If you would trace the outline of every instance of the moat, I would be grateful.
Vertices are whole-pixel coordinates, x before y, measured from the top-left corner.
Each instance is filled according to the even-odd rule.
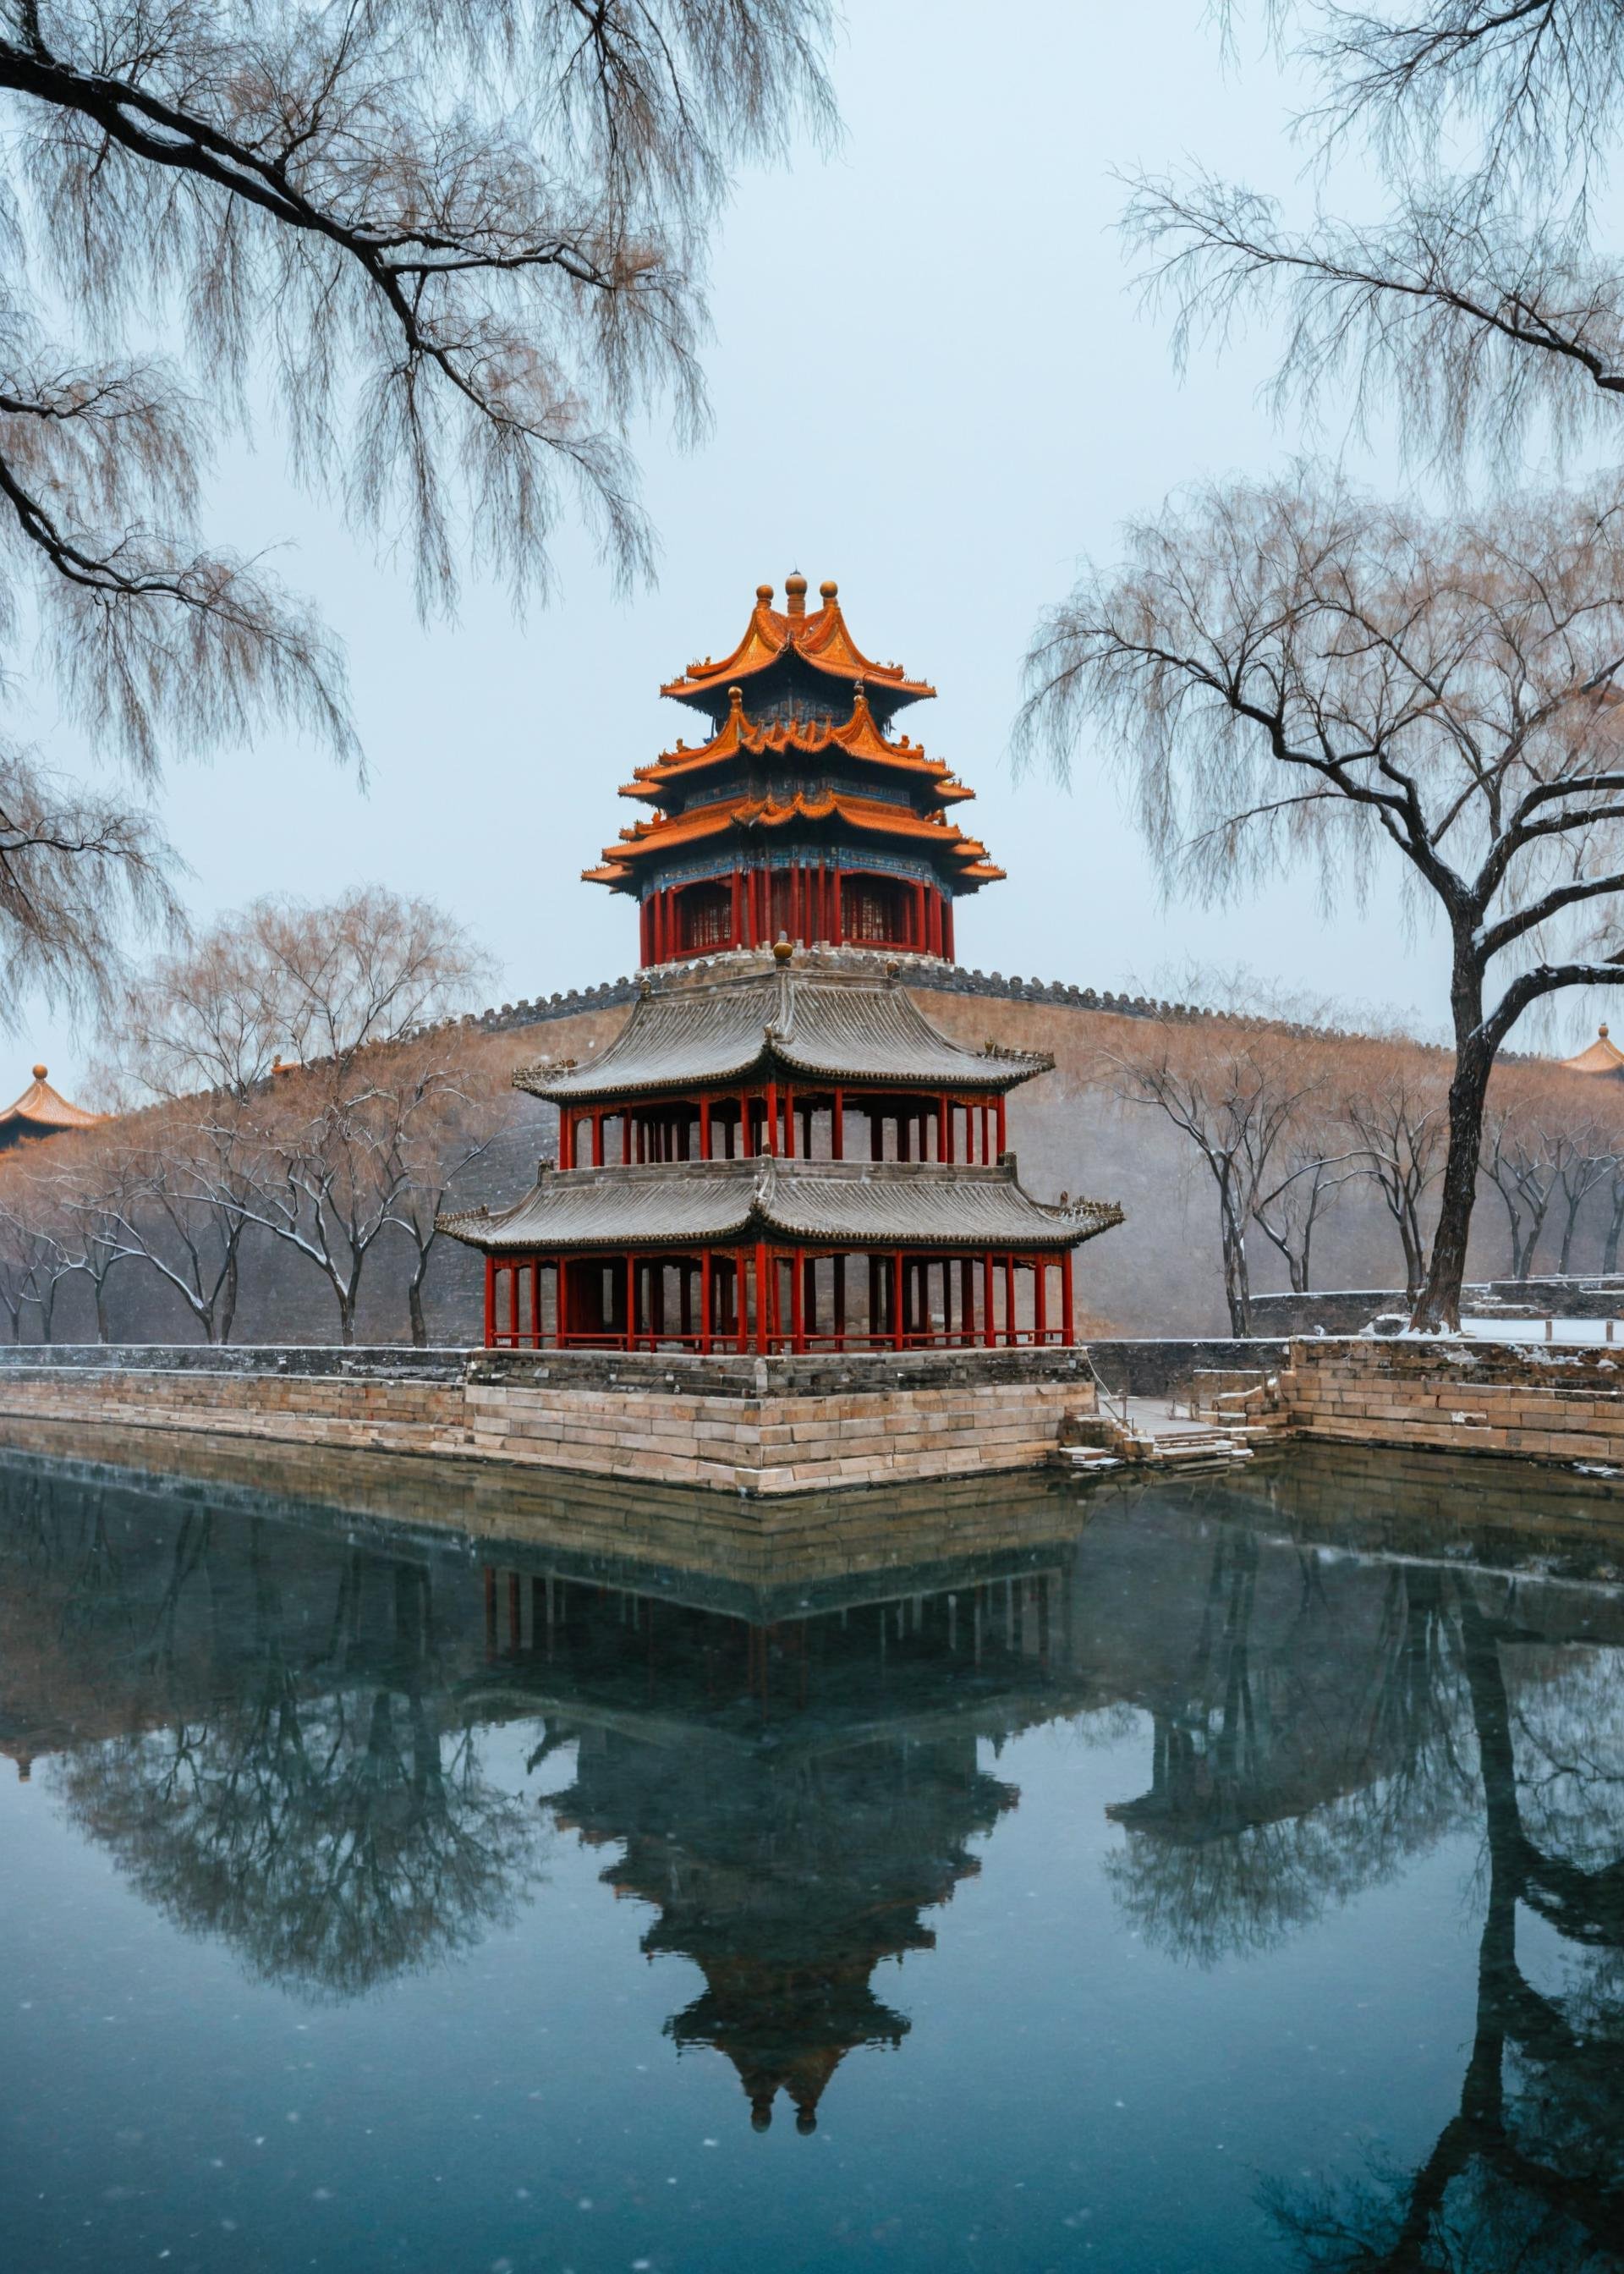
[[[0,1456],[0,1941],[5,1971],[0,2233],[18,2270],[468,2270],[468,2274],[850,2269],[1594,2268],[1624,2264],[1624,1497],[1500,1465],[1300,1447],[1243,1475],[1080,1489],[1039,1476],[830,1502],[771,1542],[670,1496],[469,1477],[452,1464],[199,1446],[93,1449],[42,1426]]]

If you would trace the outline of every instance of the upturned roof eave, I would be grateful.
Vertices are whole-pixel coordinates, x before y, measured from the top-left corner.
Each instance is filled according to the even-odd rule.
[[[858,1253],[881,1245],[974,1254],[991,1246],[1064,1253],[1115,1227],[1124,1219],[1115,1203],[1081,1201],[1061,1208],[1038,1202],[1020,1186],[1012,1168],[909,1163],[864,1164],[794,1162],[764,1155],[725,1163],[673,1163],[653,1167],[550,1171],[513,1208],[496,1216],[460,1210],[437,1217],[437,1226],[449,1237],[488,1254],[607,1253],[625,1249],[666,1248],[680,1251],[769,1238]],[[975,1188],[1016,1204],[1008,1222],[945,1230],[938,1224],[910,1224],[906,1200],[940,1201],[947,1192],[967,1195]],[[612,1213],[615,1197],[680,1200],[710,1195],[718,1204],[706,1219],[663,1229],[656,1221],[615,1226]],[[901,1204],[892,1216],[841,1228],[807,1203],[844,1186],[870,1199],[888,1192]],[[599,1201],[610,1221],[583,1231],[545,1221],[548,1209],[577,1198]]]
[[[614,1078],[612,1070],[600,1080],[595,1067],[576,1081],[549,1081],[530,1079],[539,1069],[521,1067],[512,1077],[513,1087],[545,1103],[562,1104],[592,1099],[679,1097],[703,1088],[781,1073],[854,1091],[880,1090],[907,1094],[928,1087],[1004,1096],[1027,1081],[1055,1069],[1051,1053],[1026,1053],[993,1060],[968,1053],[963,1070],[944,1068],[939,1081],[919,1072],[890,1073],[861,1067],[838,1067],[793,1051],[793,1046],[764,1042],[749,1058],[662,1079]]]

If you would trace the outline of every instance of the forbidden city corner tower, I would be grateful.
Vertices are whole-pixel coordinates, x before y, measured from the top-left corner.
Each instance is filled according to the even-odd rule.
[[[1004,875],[948,813],[974,794],[892,721],[934,689],[861,653],[847,631],[831,582],[808,614],[804,577],[787,578],[782,613],[762,585],[742,640],[724,660],[695,663],[661,691],[703,717],[707,734],[636,770],[620,794],[650,805],[586,877],[638,903],[643,983],[624,1028],[588,1061],[545,1058],[515,1072],[515,1084],[558,1109],[558,1158],[509,1209],[449,1214],[442,1227],[485,1258],[485,1346],[793,1358],[827,1352],[1070,1350],[1076,1343],[1072,1252],[1122,1220],[1114,1204],[1069,1197],[1045,1204],[1024,1190],[1004,1140],[1008,1093],[1053,1067],[1046,1053],[960,1043],[932,1025],[901,979],[954,956],[954,903]]]

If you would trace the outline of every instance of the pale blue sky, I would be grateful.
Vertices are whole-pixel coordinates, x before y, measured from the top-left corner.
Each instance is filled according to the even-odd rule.
[[[964,814],[1011,876],[962,910],[959,952],[969,964],[1116,989],[1198,961],[1246,965],[1274,981],[1436,1016],[1440,962],[1435,944],[1407,942],[1390,912],[1323,922],[1306,883],[1225,915],[1162,907],[1116,791],[1086,756],[1069,796],[1041,778],[1012,782],[1005,753],[1022,650],[1041,608],[1066,590],[1080,553],[1110,553],[1117,524],[1192,477],[1280,464],[1299,444],[1259,404],[1267,345],[1199,361],[1182,386],[1172,370],[1164,325],[1139,312],[1112,229],[1122,195],[1112,169],[1199,157],[1267,186],[1289,189],[1301,163],[1282,132],[1288,97],[1265,58],[1224,71],[1203,0],[1160,0],[1128,12],[1044,0],[992,28],[981,9],[854,4],[836,68],[846,139],[838,155],[743,179],[716,258],[711,439],[682,456],[658,433],[644,443],[645,491],[664,545],[658,590],[620,602],[578,535],[560,541],[556,604],[516,625],[499,594],[470,591],[456,627],[420,628],[404,576],[374,561],[286,485],[274,437],[222,472],[210,529],[245,548],[287,539],[284,574],[315,594],[345,641],[372,783],[365,795],[320,756],[280,740],[170,777],[164,806],[199,919],[273,890],[320,896],[366,879],[437,895],[500,959],[499,1001],[613,976],[635,960],[631,907],[576,878],[629,814],[615,787],[688,723],[655,690],[693,655],[724,651],[741,630],[757,581],[835,576],[859,642],[938,686],[908,723],[981,794]],[[14,1043],[18,1085],[37,1050],[71,1092],[89,1050],[62,1019],[41,1015]]]

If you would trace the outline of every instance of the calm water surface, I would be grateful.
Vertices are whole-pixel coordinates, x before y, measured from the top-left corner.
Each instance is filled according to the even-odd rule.
[[[962,1553],[963,1531],[899,1508],[887,1568],[838,1537],[786,1542],[776,1564],[665,1512],[615,1537],[613,1504],[438,1505],[417,1463],[392,1525],[384,1468],[284,1483],[263,1465],[178,1478],[34,1453],[0,1453],[0,2255],[11,2274],[304,2269],[725,2274],[783,2270],[1590,2269],[1624,2262],[1624,1502],[1582,1504],[1531,1474],[1520,1507],[1491,1507],[1478,1471],[1348,1469],[1304,1455],[1264,1476],[1082,1497],[1034,1483],[1009,1487],[1009,1547]]]

